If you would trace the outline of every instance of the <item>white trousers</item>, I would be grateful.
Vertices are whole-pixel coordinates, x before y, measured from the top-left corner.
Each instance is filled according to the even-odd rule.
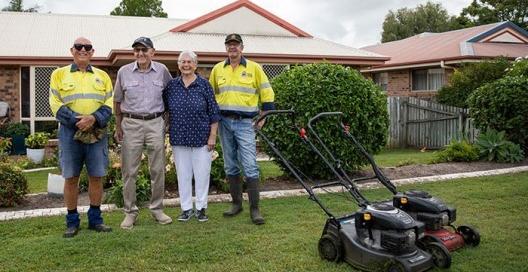
[[[201,210],[203,208],[207,209],[207,204],[212,158],[212,154],[206,146],[200,147],[172,146],[178,182],[178,188],[182,212],[193,208],[192,199],[192,179],[194,174],[195,184],[195,205],[197,210]]]

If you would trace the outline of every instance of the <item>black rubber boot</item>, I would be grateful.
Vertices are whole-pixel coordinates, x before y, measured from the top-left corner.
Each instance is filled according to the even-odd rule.
[[[242,182],[240,176],[227,176],[227,179],[229,183],[230,188],[230,192],[232,199],[232,205],[230,209],[230,210],[224,212],[223,215],[227,217],[229,217],[234,216],[238,214],[243,210],[242,203],[243,199],[242,194]]]
[[[264,219],[261,215],[259,211],[259,204],[260,194],[258,186],[258,179],[248,178],[247,181],[247,190],[250,206],[250,213],[251,219],[254,224],[259,225],[266,223]]]

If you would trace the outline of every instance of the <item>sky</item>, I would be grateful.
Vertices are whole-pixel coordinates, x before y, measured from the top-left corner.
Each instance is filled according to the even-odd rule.
[[[356,48],[379,43],[381,39],[382,24],[387,13],[391,10],[395,11],[404,7],[413,8],[420,4],[425,4],[428,0],[250,0],[254,3],[267,10],[313,36]],[[46,13],[108,15],[114,8],[118,6],[121,0],[23,0],[25,9],[39,4],[40,8],[39,12]],[[169,18],[188,19],[193,19],[200,16],[234,2],[234,0],[163,0],[162,5]],[[462,9],[470,4],[472,0],[448,0],[440,2],[450,15],[458,15]],[[0,0],[0,8],[8,5],[9,0]]]

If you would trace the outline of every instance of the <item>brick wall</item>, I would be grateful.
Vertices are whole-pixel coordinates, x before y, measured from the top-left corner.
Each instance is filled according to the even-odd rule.
[[[0,100],[4,101],[9,103],[10,109],[10,119],[13,121],[20,121],[20,99],[19,94],[20,84],[19,79],[20,79],[18,66],[8,66],[0,65]]]
[[[388,71],[388,80],[387,91],[389,96],[411,96],[410,85],[410,74],[409,70],[399,70],[397,71]]]

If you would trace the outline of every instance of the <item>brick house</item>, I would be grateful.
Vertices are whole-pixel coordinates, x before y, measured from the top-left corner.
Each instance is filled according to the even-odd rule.
[[[390,60],[381,65],[374,66],[360,70],[364,75],[371,78],[385,90],[389,96],[412,96],[424,98],[430,98],[436,95],[438,89],[447,84],[450,77],[455,69],[465,62],[473,62],[503,56],[513,60],[518,57],[528,55],[528,32],[509,21],[440,33],[424,33],[401,40],[360,48],[367,51],[391,57]]]
[[[107,71],[114,81],[118,68],[134,60],[131,45],[132,41],[139,36],[151,37],[156,48],[155,60],[163,62],[173,74],[177,74],[177,56],[183,50],[192,50],[197,53],[199,61],[198,69],[201,74],[207,77],[214,64],[224,59],[226,55],[223,42],[226,34],[235,32],[242,34],[245,44],[244,55],[260,63],[269,77],[275,76],[291,65],[326,61],[345,65],[358,69],[381,64],[389,58],[378,54],[353,48],[314,37],[251,2],[247,0],[239,0],[192,20],[117,16],[72,15],[5,12],[0,12],[0,24],[3,30],[3,40],[0,46],[0,101],[9,102],[11,120],[24,122],[30,125],[31,131],[51,130],[57,127],[48,106],[49,76],[56,67],[70,64],[72,60],[69,50],[75,37],[85,36],[92,41],[95,51],[92,64]]]

